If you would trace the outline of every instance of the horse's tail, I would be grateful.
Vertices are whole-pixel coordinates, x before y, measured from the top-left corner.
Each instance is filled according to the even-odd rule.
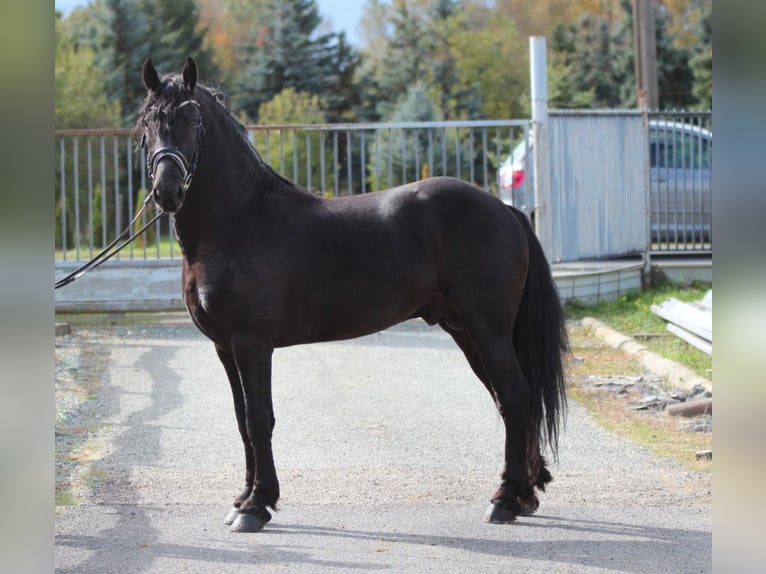
[[[532,434],[530,438],[537,438],[542,445],[547,439],[555,458],[557,454],[559,428],[566,416],[566,394],[563,358],[568,353],[569,347],[563,310],[547,259],[527,217],[523,212],[511,207],[526,232],[529,245],[529,265],[527,278],[513,331],[514,348],[525,377],[533,392],[532,413],[529,430]]]

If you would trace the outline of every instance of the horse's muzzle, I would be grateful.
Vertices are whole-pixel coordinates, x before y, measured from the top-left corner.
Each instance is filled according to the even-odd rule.
[[[174,214],[180,209],[185,197],[186,188],[183,175],[174,163],[170,161],[161,161],[157,164],[152,191],[152,198],[157,207],[162,211],[167,213]]]

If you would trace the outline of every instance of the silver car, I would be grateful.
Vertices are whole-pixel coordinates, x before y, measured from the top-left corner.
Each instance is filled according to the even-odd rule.
[[[685,243],[711,240],[712,198],[711,180],[712,176],[712,133],[708,130],[695,125],[663,120],[649,120],[650,201],[652,241]],[[535,206],[532,142],[531,138],[520,141],[500,167],[500,196],[502,200],[521,209],[534,218]]]

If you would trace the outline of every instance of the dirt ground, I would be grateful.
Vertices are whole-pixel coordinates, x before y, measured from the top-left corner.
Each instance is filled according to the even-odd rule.
[[[612,348],[597,337],[592,330],[575,321],[568,325],[572,355],[568,367],[569,395],[589,408],[598,423],[617,434],[646,446],[659,455],[671,458],[689,470],[708,472],[712,473],[712,414],[693,417],[676,417],[667,414],[666,407],[672,404],[705,396],[704,389],[697,389],[696,394],[674,389],[660,376],[645,369],[635,358],[620,350]]]

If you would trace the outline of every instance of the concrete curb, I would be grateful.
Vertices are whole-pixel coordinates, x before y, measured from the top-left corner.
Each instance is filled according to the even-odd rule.
[[[673,386],[690,392],[695,385],[701,385],[708,391],[712,392],[713,388],[712,381],[695,373],[690,369],[676,362],[660,356],[652,352],[632,338],[618,332],[608,327],[596,319],[588,317],[582,319],[582,325],[592,329],[596,335],[613,348],[621,350],[638,359],[642,366],[663,377]]]

